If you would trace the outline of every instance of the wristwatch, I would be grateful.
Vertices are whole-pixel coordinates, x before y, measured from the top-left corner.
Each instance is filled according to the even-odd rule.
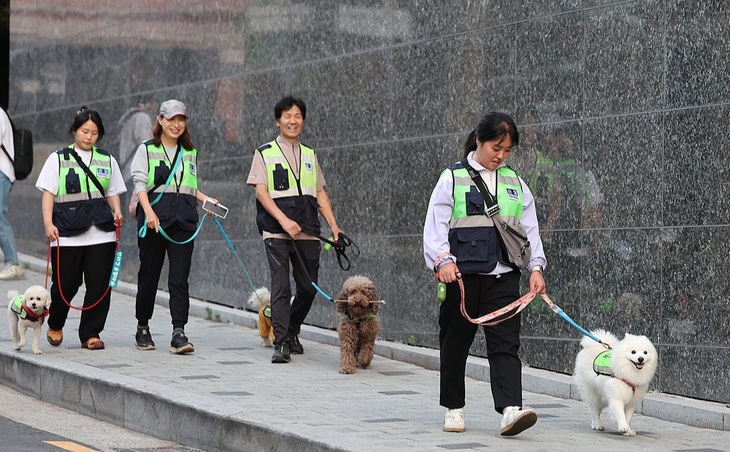
[[[543,273],[543,266],[539,265],[538,265],[531,267],[531,272],[538,271],[541,273]]]

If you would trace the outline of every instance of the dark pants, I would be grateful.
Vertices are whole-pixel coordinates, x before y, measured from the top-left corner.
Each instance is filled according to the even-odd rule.
[[[63,299],[71,303],[84,281],[86,292],[84,298],[83,307],[91,306],[101,298],[98,304],[93,308],[81,311],[81,317],[79,327],[79,338],[82,343],[93,337],[99,337],[104,327],[110,306],[111,290],[101,297],[107,290],[113,264],[116,245],[114,242],[94,245],[73,247],[60,247],[60,262],[57,266],[58,247],[52,247],[51,251],[52,277],[52,285],[50,291],[52,301],[48,321],[48,328],[55,330],[60,330],[64,327],[70,308]]]
[[[460,292],[458,283],[447,284],[447,296],[440,308],[439,322],[440,330],[440,404],[450,410],[465,407],[465,369],[470,347],[474,339],[478,326],[467,321],[460,312]],[[490,370],[490,381],[495,410],[500,413],[507,406],[522,406],[521,362],[518,356],[520,327],[520,314],[514,317],[491,327],[484,327]],[[466,309],[470,317],[475,318],[492,312],[512,303],[520,297],[519,292],[520,273],[515,271],[500,276],[468,275],[463,276]]]
[[[168,280],[169,304],[173,328],[184,328],[188,320],[190,302],[189,297],[189,285],[188,281],[194,245],[194,241],[181,245],[170,242],[152,229],[148,229],[145,237],[138,239],[140,266],[138,274],[138,289],[136,299],[136,317],[140,326],[147,326],[150,319],[152,318],[159,281],[166,253],[168,258],[169,268]],[[193,232],[181,230],[178,226],[174,225],[164,229],[165,233],[175,241],[181,242],[190,238]]]
[[[264,241],[271,277],[271,317],[275,338],[274,344],[279,345],[288,339],[289,335],[298,335],[301,327],[311,307],[317,292],[311,283],[317,283],[320,251],[321,247],[319,241],[313,240],[302,240],[296,241],[281,239],[267,239]],[[293,267],[293,276],[296,287],[296,294],[290,306],[291,292],[289,269],[290,261]],[[293,246],[296,246],[298,251],[307,267],[306,272]]]

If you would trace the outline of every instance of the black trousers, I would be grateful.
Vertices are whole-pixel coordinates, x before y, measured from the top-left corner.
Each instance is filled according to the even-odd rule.
[[[458,283],[449,283],[447,287],[447,296],[440,308],[439,322],[440,330],[440,404],[450,410],[465,407],[465,369],[470,347],[473,342],[478,326],[467,321],[460,312],[460,292]],[[522,406],[521,362],[518,356],[520,327],[521,320],[519,315],[491,327],[484,327],[490,370],[490,381],[495,410],[500,413],[507,406]],[[519,292],[520,272],[514,271],[500,276],[468,275],[463,276],[466,309],[470,317],[475,318],[487,314],[510,304],[520,297]]]
[[[70,308],[63,300],[62,295],[70,304],[84,282],[86,291],[84,298],[83,307],[89,307],[99,300],[107,289],[113,264],[116,245],[114,242],[100,244],[85,246],[61,247],[60,252],[58,247],[51,247],[52,283],[50,291],[52,301],[48,321],[48,328],[55,330],[61,330],[65,325]],[[93,337],[99,337],[104,328],[110,306],[111,291],[109,291],[94,308],[81,311],[81,317],[79,327],[79,338],[82,343]],[[61,259],[57,265],[57,257]]]
[[[289,335],[298,335],[301,327],[310,309],[317,292],[310,282],[317,284],[320,252],[321,247],[319,241],[313,240],[300,240],[295,243],[291,240],[269,238],[264,241],[271,277],[271,318],[275,337],[274,344],[279,345],[288,339]],[[291,294],[290,274],[290,261],[293,268],[293,276],[296,287],[296,295],[290,305]],[[306,271],[297,255],[294,247],[295,245],[306,266]]]
[[[136,299],[136,317],[139,325],[146,326],[152,317],[155,304],[156,294],[166,254],[169,264],[168,282],[169,304],[173,328],[184,328],[188,320],[190,303],[188,278],[190,273],[192,256],[194,248],[194,240],[182,245],[170,242],[152,229],[148,229],[146,236],[138,239],[140,266],[138,274],[138,289]],[[193,232],[183,230],[174,225],[164,229],[165,233],[175,241],[181,242],[190,238]]]

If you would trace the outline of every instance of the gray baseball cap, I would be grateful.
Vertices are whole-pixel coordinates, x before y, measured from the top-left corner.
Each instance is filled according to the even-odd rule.
[[[160,105],[160,115],[164,116],[168,120],[176,116],[181,115],[187,119],[186,109],[185,105],[181,102],[177,100],[172,99],[164,102]]]

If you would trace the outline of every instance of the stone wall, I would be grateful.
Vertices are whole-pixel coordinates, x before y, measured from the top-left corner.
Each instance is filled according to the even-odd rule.
[[[727,157],[730,63],[727,28],[730,4],[719,0],[437,1],[288,1],[180,0],[54,1],[14,0],[11,4],[10,109],[19,124],[34,129],[38,170],[49,152],[72,141],[67,130],[80,104],[99,109],[110,132],[136,96],[152,93],[161,101],[174,97],[188,104],[190,130],[198,147],[203,190],[231,208],[223,225],[257,285],[269,285],[262,243],[255,226],[253,190],[244,185],[254,147],[275,137],[273,103],[290,92],[305,99],[309,111],[302,140],[318,151],[339,225],[357,242],[362,252],[348,274],[338,269],[333,253],[323,253],[320,286],[334,296],[349,273],[371,276],[387,303],[381,310],[382,338],[438,348],[436,282],[422,259],[422,227],[429,196],[440,171],[460,156],[463,139],[488,109],[510,111],[521,129],[521,142],[509,161],[535,192],[549,266],[545,273],[551,298],[583,327],[646,334],[657,344],[662,360],[653,390],[728,403],[730,383],[720,376],[730,360],[730,300],[727,280],[730,200]],[[210,223],[195,243],[192,296],[242,308],[252,288],[218,230]],[[529,365],[570,374],[580,334],[536,300],[523,316],[523,359]],[[38,193],[32,176],[14,187],[10,209],[21,252],[43,257],[46,253]],[[129,221],[124,231],[125,279],[135,281],[137,268],[135,233]],[[319,296],[307,322],[332,328],[335,308]],[[99,146],[118,153],[113,131]],[[485,356],[484,338],[479,335],[471,352]]]

